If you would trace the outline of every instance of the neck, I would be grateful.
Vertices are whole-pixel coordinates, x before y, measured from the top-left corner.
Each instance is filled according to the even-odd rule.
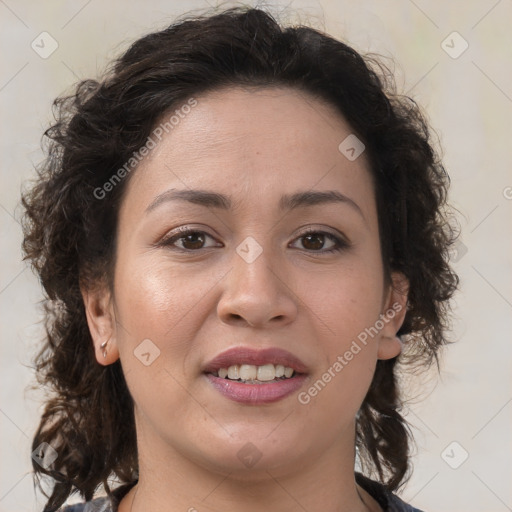
[[[299,510],[326,510],[336,512],[364,512],[381,510],[373,498],[356,484],[354,474],[354,460],[353,437],[347,442],[346,438],[336,446],[330,446],[324,453],[305,459],[301,464],[283,465],[268,467],[262,466],[258,471],[254,468],[243,473],[238,470],[220,472],[194,461],[173,449],[158,436],[138,435],[139,455],[139,482],[121,501],[118,512],[141,512],[148,509],[157,512],[217,512],[221,510],[225,512],[260,512],[264,510],[273,510],[281,512],[295,512]]]

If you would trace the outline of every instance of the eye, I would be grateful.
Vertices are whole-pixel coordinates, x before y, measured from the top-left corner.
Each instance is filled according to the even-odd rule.
[[[163,240],[160,245],[184,251],[193,251],[212,247],[219,246],[217,242],[215,242],[214,238],[203,231],[187,228],[179,228],[178,233],[172,234],[172,233]],[[207,240],[212,240],[214,243],[206,245]]]
[[[330,253],[343,250],[349,246],[349,244],[339,237],[331,233],[321,231],[309,230],[301,235],[296,241],[300,241],[302,246],[297,248],[303,249],[309,252]]]

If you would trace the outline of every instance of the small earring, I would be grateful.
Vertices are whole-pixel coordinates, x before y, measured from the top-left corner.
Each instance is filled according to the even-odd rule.
[[[107,355],[107,351],[106,347],[110,339],[110,336],[107,340],[100,345],[100,349],[103,350],[103,356],[106,360]]]

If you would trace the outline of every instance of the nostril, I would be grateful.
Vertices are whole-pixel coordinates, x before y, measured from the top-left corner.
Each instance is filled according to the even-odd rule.
[[[247,321],[242,315],[234,313],[230,313],[229,316],[230,320],[232,320],[238,322],[246,322],[246,320],[248,324],[253,325],[252,323]],[[276,316],[271,318],[270,321],[273,322],[279,322],[286,318],[285,315],[278,315]]]

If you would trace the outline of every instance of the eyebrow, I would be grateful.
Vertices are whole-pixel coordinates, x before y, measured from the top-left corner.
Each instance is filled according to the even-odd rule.
[[[207,207],[228,210],[232,208],[232,202],[229,197],[221,194],[205,190],[181,189],[183,190],[171,189],[158,195],[146,209],[146,213],[148,213],[164,203],[170,201],[185,201]]]
[[[210,208],[214,208],[224,210],[228,210],[233,207],[233,203],[229,196],[207,190],[193,189],[170,189],[158,195],[146,209],[146,213],[148,213],[164,203],[171,201],[184,201]],[[326,191],[309,191],[299,192],[289,195],[283,195],[279,202],[279,207],[281,211],[288,211],[296,209],[300,207],[306,207],[323,204],[336,203],[346,204],[351,207],[356,211],[365,219],[362,210],[352,199],[337,191],[333,190]]]

